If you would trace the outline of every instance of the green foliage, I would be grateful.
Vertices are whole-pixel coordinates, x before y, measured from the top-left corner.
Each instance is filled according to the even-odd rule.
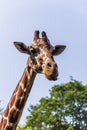
[[[20,126],[16,129],[19,130],[32,130],[32,128],[27,126]]]
[[[28,118],[26,123],[26,127],[29,126],[31,126],[32,130],[87,130],[87,85],[83,85],[79,82],[75,80],[72,80],[72,81],[66,84],[57,85],[52,88],[52,90],[50,90],[50,96],[45,98],[42,98],[40,101],[40,103],[34,106],[31,106],[29,110],[30,114]],[[17,130],[21,130],[23,129],[19,129]],[[28,129],[24,129],[22,130],[26,130]]]

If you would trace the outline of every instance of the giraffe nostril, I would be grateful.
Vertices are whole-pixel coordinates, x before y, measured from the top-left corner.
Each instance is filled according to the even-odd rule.
[[[51,63],[47,63],[47,66],[51,68],[52,66],[52,64]]]
[[[55,67],[58,68],[57,64],[55,64]]]

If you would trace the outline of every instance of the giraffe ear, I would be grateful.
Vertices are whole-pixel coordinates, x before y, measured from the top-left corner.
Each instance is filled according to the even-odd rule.
[[[23,42],[19,42],[15,41],[14,44],[17,49],[22,53],[30,54],[29,46],[26,46]]]
[[[52,53],[54,56],[58,55],[62,53],[66,47],[65,45],[57,45],[53,47]]]

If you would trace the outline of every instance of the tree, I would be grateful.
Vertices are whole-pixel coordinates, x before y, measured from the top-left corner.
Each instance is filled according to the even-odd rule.
[[[17,127],[17,130],[32,130],[32,128],[27,126],[21,126]]]
[[[30,113],[27,119],[26,126],[31,126],[33,130],[87,130],[87,85],[82,85],[82,83],[75,80],[71,80],[70,82],[66,84],[56,85],[50,90],[50,96],[45,98],[42,98],[40,101],[40,103],[34,106],[31,106],[29,110],[28,108],[29,113]]]

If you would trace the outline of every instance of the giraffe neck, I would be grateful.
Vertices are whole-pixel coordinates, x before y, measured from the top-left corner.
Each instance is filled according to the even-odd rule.
[[[16,127],[19,121],[22,114],[22,112],[28,97],[32,86],[35,78],[36,74],[28,65],[25,69],[21,79],[18,84],[15,90],[14,91],[10,101],[6,109],[3,114],[0,124],[0,130],[16,130]]]

